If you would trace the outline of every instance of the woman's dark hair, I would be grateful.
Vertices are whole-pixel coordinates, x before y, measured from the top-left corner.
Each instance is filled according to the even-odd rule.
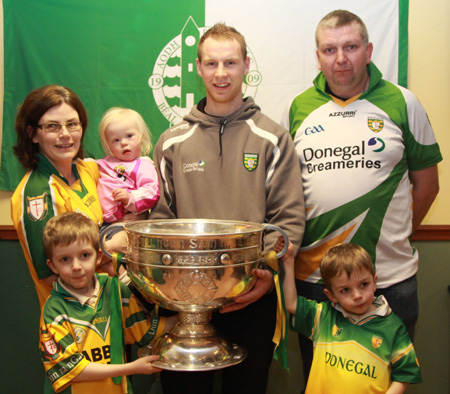
[[[49,85],[31,91],[25,99],[19,110],[15,124],[15,128],[18,138],[17,143],[13,150],[16,155],[23,166],[28,169],[34,169],[37,167],[39,146],[32,141],[37,132],[37,125],[42,116],[50,109],[65,103],[72,107],[78,113],[79,119],[82,125],[82,139],[88,124],[86,111],[79,97],[69,88],[57,85]],[[84,158],[82,143],[78,152],[75,158]]]

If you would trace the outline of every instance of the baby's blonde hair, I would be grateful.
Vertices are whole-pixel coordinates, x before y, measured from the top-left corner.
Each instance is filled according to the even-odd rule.
[[[111,154],[110,148],[106,140],[106,131],[109,126],[118,121],[126,117],[132,122],[133,122],[140,135],[140,144],[141,146],[140,155],[145,156],[149,154],[152,149],[152,145],[150,135],[150,131],[141,115],[137,112],[131,109],[119,107],[113,107],[105,112],[99,125],[99,132],[101,143],[106,154]]]

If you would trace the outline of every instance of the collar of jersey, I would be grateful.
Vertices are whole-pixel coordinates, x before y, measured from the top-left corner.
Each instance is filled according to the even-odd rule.
[[[38,153],[38,157],[37,170],[42,173],[50,177],[52,175],[56,175],[63,180],[68,184],[68,182],[56,169],[51,163],[48,159],[47,157],[40,153]],[[78,171],[74,162],[72,165],[72,170],[76,178],[76,179],[80,179]]]
[[[61,280],[61,278],[58,278],[58,285],[69,295],[76,299],[83,307],[86,302],[87,302],[92,299],[97,299],[99,295],[100,291],[100,286],[99,281],[96,275],[95,274],[93,278],[94,282],[94,293],[89,297],[75,291],[71,290],[68,289]],[[92,305],[92,302],[88,303]]]
[[[343,316],[349,320],[354,324],[360,325],[368,321],[377,316],[381,316],[382,317],[386,316],[390,314],[390,308],[388,303],[384,296],[380,295],[374,300],[373,305],[375,306],[375,310],[366,313],[362,315],[358,315],[350,313],[346,311],[342,308],[340,304],[333,304],[334,308],[343,314]]]

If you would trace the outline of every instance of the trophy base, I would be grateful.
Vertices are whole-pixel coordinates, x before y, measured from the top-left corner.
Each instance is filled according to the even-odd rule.
[[[203,316],[207,319],[198,324],[187,324],[179,321],[171,331],[165,334],[156,342],[154,346],[140,349],[139,355],[159,355],[161,359],[150,362],[154,366],[165,370],[182,371],[205,371],[221,369],[235,365],[243,361],[247,356],[247,351],[241,347],[217,335],[211,325],[207,320],[208,312]],[[188,312],[188,316],[195,315]],[[194,314],[198,316],[204,314]]]

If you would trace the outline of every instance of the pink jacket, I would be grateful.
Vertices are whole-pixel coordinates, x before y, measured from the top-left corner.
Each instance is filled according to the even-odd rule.
[[[137,214],[147,211],[156,205],[160,195],[160,191],[158,178],[155,167],[152,161],[149,157],[140,157],[130,162],[121,161],[109,155],[104,158],[97,161],[100,172],[100,178],[98,182],[97,188],[99,199],[102,207],[105,222],[110,223],[122,218],[126,212],[131,212]],[[112,191],[119,188],[127,190],[130,194],[130,198],[129,202],[125,207],[121,202],[115,201],[112,197]]]

